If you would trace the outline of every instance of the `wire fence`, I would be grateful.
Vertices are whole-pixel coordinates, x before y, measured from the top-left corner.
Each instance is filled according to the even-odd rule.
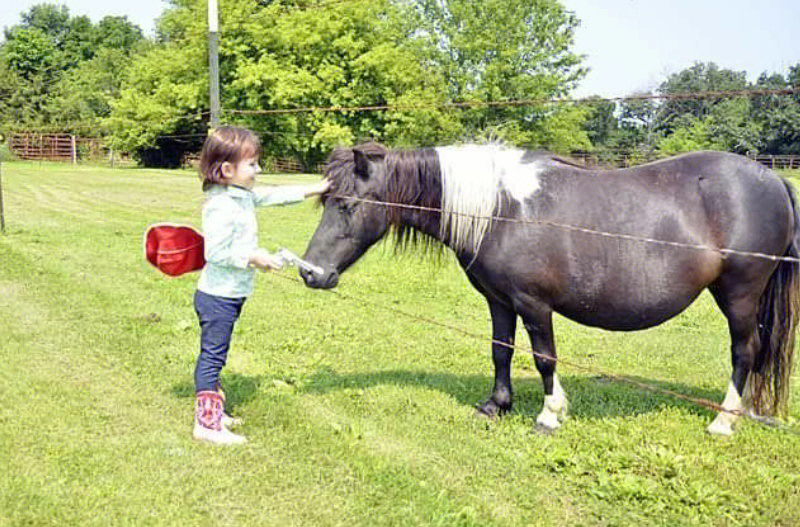
[[[780,89],[752,89],[677,93],[667,94],[638,94],[607,98],[592,97],[578,98],[542,98],[486,101],[470,101],[435,103],[403,104],[396,105],[384,104],[357,106],[316,106],[257,110],[229,109],[223,108],[221,112],[233,115],[281,115],[301,113],[328,112],[349,113],[386,111],[452,110],[457,109],[525,107],[559,104],[588,104],[653,100],[660,101],[676,101],[699,100],[741,97],[783,96],[800,94],[800,86]]]
[[[757,415],[749,411],[725,408],[720,404],[704,398],[695,397],[647,383],[619,374],[550,355],[543,354],[530,347],[524,347],[480,335],[456,325],[447,323],[406,311],[397,307],[384,304],[332,289],[327,289],[323,291],[342,299],[384,311],[418,322],[452,331],[476,340],[503,347],[510,350],[529,353],[534,357],[539,359],[603,377],[619,383],[624,383],[638,389],[680,400],[708,410],[728,414],[751,421],[760,425],[775,429],[794,435],[800,435],[800,430],[796,429],[788,424],[769,417]],[[302,285],[300,280],[275,273],[271,275]]]
[[[504,107],[522,107],[546,104],[614,102],[644,100],[695,100],[734,97],[782,96],[800,94],[800,86],[791,89],[722,91],[678,94],[648,94],[609,98],[562,99],[537,99],[498,101],[469,101],[436,105],[379,105],[346,107],[340,106],[250,110],[225,109],[224,113],[232,116],[263,115],[321,112],[411,111],[430,109],[458,109]],[[679,399],[718,412],[728,412],[768,426],[777,426],[790,433],[796,434],[800,432],[771,420],[744,412],[727,410],[712,401],[687,395],[632,379],[625,376],[538,353],[530,348],[524,348],[494,339],[488,339],[492,344],[525,351],[540,359],[556,362],[575,369],[589,372],[648,391]],[[800,259],[777,255],[758,253],[650,238],[631,234],[607,232],[582,226],[570,225],[544,220],[531,220],[507,218],[493,215],[485,218],[494,221],[509,221],[529,223],[595,236],[607,237],[639,243],[655,244],[688,250],[712,251],[727,257],[734,255],[738,256],[800,263]],[[485,337],[456,326],[404,311],[392,306],[385,306],[336,291],[330,291],[342,298],[366,304],[411,318],[417,321],[449,329],[473,338],[485,340]],[[784,166],[789,168],[800,167],[800,156],[755,156],[755,160],[774,167]],[[342,196],[382,206],[412,208],[429,212],[442,213],[441,209],[422,207],[364,199],[353,196]],[[303,166],[288,158],[275,160],[270,168],[274,170],[298,171]],[[205,122],[208,112],[194,112],[173,117],[169,120],[193,119]],[[203,133],[191,134],[164,134],[157,137],[177,139],[198,139],[207,135]],[[588,160],[591,154],[583,153],[583,159]],[[136,126],[145,126],[139,121]]]
[[[659,101],[715,100],[738,97],[754,98],[759,97],[800,95],[800,85],[789,88],[726,90],[661,94],[657,93],[637,94],[616,97],[550,98],[407,104],[403,105],[383,104],[355,106],[311,106],[291,108],[257,109],[222,108],[222,115],[229,117],[230,124],[235,124],[236,117],[248,117],[322,113],[343,113],[437,111],[501,108],[521,108],[560,104],[586,104],[617,103],[648,100]],[[199,144],[207,134],[210,111],[202,110],[173,115],[153,116],[151,120],[115,119],[116,126],[126,125],[143,130],[162,130],[172,124],[183,121],[204,130],[195,132],[153,133],[153,140],[170,140],[178,143]],[[657,156],[652,152],[629,151],[604,151],[602,156],[589,152],[579,152],[572,154],[576,159],[590,165],[629,166],[652,160]],[[28,129],[16,125],[7,129],[13,134],[35,136],[73,135],[80,143],[87,144],[102,138],[81,135],[78,131],[87,129],[87,122],[64,122],[47,126]],[[800,156],[757,154],[751,154],[754,159],[772,168],[800,168]],[[313,132],[270,130],[259,132],[268,137],[313,136]],[[288,172],[297,172],[297,168],[290,158],[277,158],[275,165],[279,172],[285,165]],[[53,160],[66,160],[63,149],[55,149],[50,156],[40,157]],[[10,149],[21,158],[28,158],[24,148],[14,145]],[[317,8],[322,4],[316,4],[308,8]],[[75,131],[66,135],[63,130]],[[329,4],[337,4],[342,2],[334,1]]]

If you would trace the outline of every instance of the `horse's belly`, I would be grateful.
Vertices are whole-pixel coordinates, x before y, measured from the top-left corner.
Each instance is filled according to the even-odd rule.
[[[699,290],[694,294],[662,299],[652,298],[648,301],[634,301],[630,298],[606,298],[601,302],[594,302],[587,299],[583,299],[554,306],[555,311],[568,318],[582,324],[612,330],[626,331],[643,329],[658,325],[677,315],[687,308],[699,294]]]
[[[553,308],[559,313],[583,324],[614,330],[635,330],[655,326],[675,316],[687,308],[701,292],[720,276],[721,258],[717,253],[692,251],[671,255],[666,247],[644,247],[639,244],[628,244],[623,251],[598,251],[597,258],[583,258],[566,264],[567,271],[551,296]]]

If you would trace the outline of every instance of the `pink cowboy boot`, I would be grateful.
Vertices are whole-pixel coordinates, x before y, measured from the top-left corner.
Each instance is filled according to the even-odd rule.
[[[217,444],[229,445],[245,443],[248,440],[243,436],[232,433],[223,425],[224,407],[223,397],[219,393],[212,391],[201,391],[196,394],[195,419],[193,435],[195,439],[206,441]]]

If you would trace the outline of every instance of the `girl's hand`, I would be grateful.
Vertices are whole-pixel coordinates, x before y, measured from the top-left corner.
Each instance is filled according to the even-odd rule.
[[[331,184],[331,180],[327,178],[314,185],[309,186],[305,196],[308,197],[322,194],[328,190]]]
[[[267,252],[263,250],[258,250],[251,256],[249,261],[250,265],[262,271],[275,270],[280,270],[284,267],[283,259],[276,255]]]

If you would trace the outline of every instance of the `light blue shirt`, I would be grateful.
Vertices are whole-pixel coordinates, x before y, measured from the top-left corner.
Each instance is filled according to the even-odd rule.
[[[253,291],[255,269],[248,267],[249,258],[258,248],[258,234],[255,207],[277,205],[300,202],[304,200],[304,189],[300,187],[269,187],[250,190],[233,186],[214,185],[207,192],[202,214],[202,226],[206,264],[201,273],[197,288],[204,293],[229,298],[239,298],[249,296]]]

